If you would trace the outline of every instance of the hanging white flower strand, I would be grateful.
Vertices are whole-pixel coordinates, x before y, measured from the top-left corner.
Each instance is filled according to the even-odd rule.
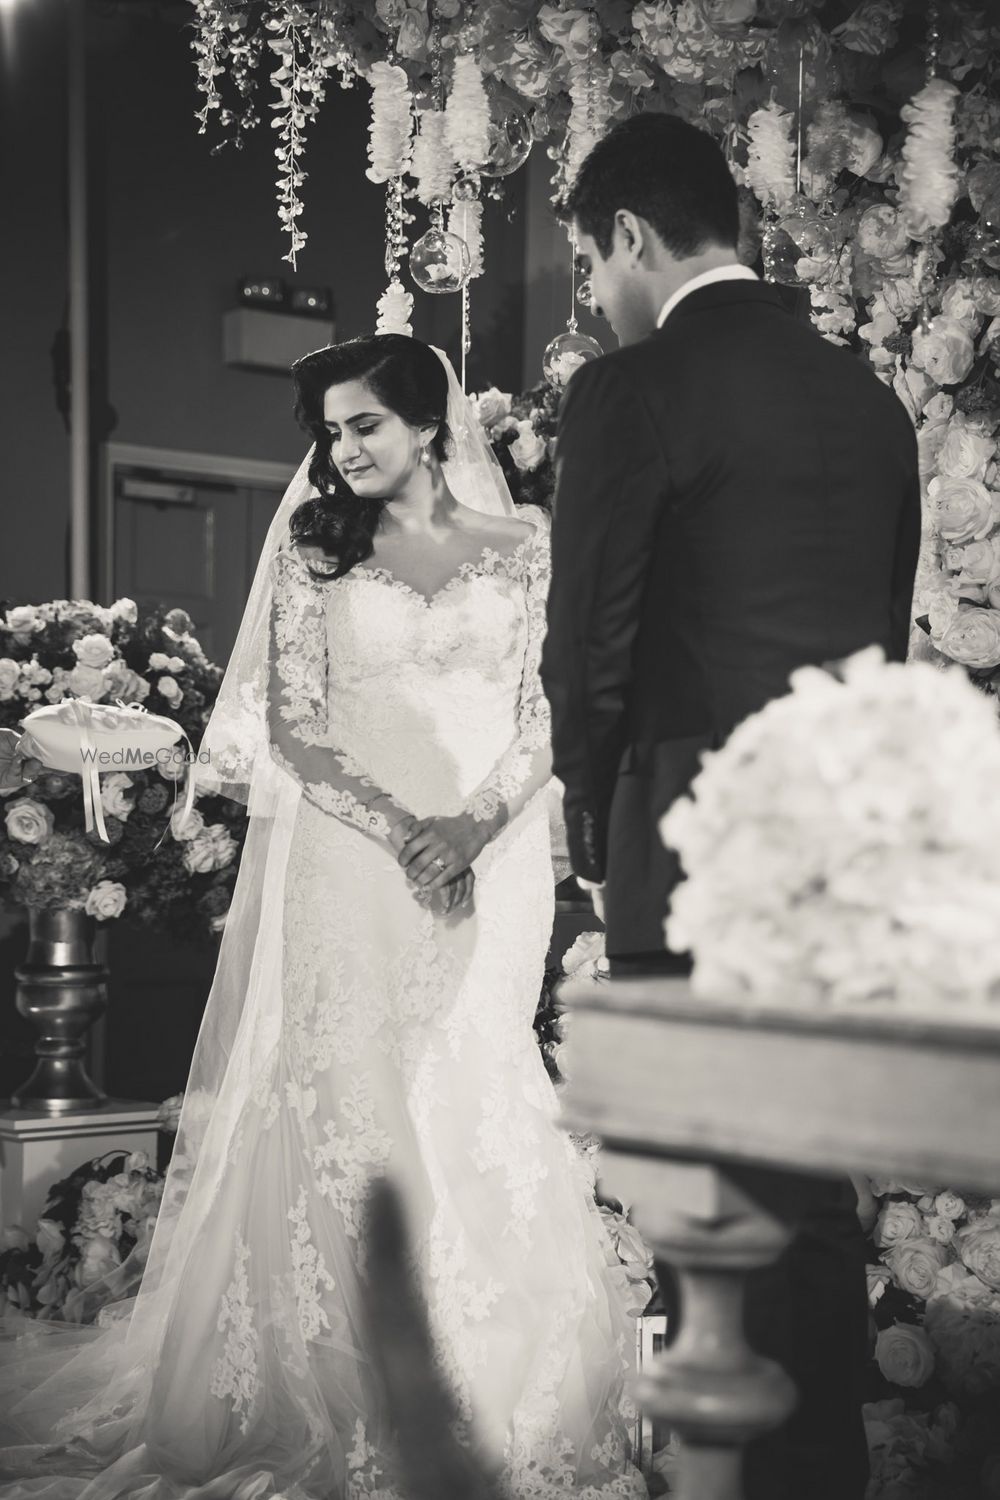
[[[776,103],[772,102],[755,111],[746,123],[749,135],[748,160],[744,172],[744,181],[754,192],[764,207],[782,214],[788,210],[794,198],[796,189],[795,146],[792,136],[793,116]]]
[[[396,333],[412,336],[411,318],[414,300],[412,294],[406,290],[398,278],[394,278],[377,302],[376,334]]]
[[[573,182],[586,156],[605,132],[611,113],[611,76],[609,70],[602,66],[600,85],[596,60],[600,58],[600,28],[592,11],[588,18],[588,33],[589,43],[586,60],[571,65],[569,89],[571,106],[566,132],[565,176],[568,184]]]
[[[398,279],[398,268],[405,246],[404,220],[408,220],[403,207],[402,176],[411,162],[413,145],[413,114],[409,80],[403,68],[386,62],[376,62],[368,72],[372,90],[368,153],[370,165],[365,174],[373,182],[388,184],[386,211],[386,269],[390,283],[377,304],[376,333],[412,334],[411,317],[414,299]]]
[[[443,111],[427,110],[419,115],[418,132],[413,151],[412,174],[417,182],[417,196],[422,203],[430,207],[442,202],[450,196],[454,165],[445,137],[445,115]]]
[[[955,83],[933,76],[901,111],[901,117],[910,127],[901,153],[904,163],[900,185],[899,204],[907,230],[913,239],[922,239],[948,223],[959,190],[959,174],[954,159],[956,142],[955,107],[959,91]]]
[[[450,92],[445,109],[445,141],[458,168],[469,173],[478,170],[488,158],[490,141],[489,131],[490,117],[489,105],[479,64],[471,52],[461,52],[455,58]]]
[[[279,132],[275,155],[278,165],[277,189],[279,218],[285,231],[291,235],[291,247],[283,259],[297,269],[297,254],[308,238],[297,222],[304,206],[298,192],[307,177],[301,166],[307,121],[314,117],[323,98],[326,73],[332,59],[325,48],[315,46],[313,19],[308,11],[294,0],[284,0],[265,20],[266,29],[272,33],[267,44],[279,59],[279,67],[271,73],[271,81],[278,89],[279,99],[270,106],[276,111],[271,127]]]
[[[381,183],[402,175],[410,163],[412,151],[412,103],[408,78],[403,68],[386,62],[377,62],[371,67],[369,75],[372,89],[368,152],[370,165],[365,174],[370,181]]]
[[[203,106],[194,114],[199,123],[199,134],[205,134],[210,114],[221,109],[221,96],[216,83],[217,77],[225,72],[225,63],[229,53],[229,34],[236,24],[231,6],[218,0],[193,0],[196,12],[192,48],[197,58],[198,90],[206,97]]]

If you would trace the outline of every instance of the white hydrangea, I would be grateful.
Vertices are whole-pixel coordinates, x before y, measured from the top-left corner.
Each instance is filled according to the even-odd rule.
[[[794,1006],[899,1011],[1000,1023],[1000,807],[1000,741],[994,708],[958,668],[943,671],[927,663],[889,664],[876,647],[844,663],[844,682],[815,667],[793,673],[790,692],[740,724],[722,749],[708,756],[689,796],[678,801],[659,824],[664,842],[678,850],[688,879],[675,892],[666,930],[670,947],[695,955],[694,988],[701,996]]]

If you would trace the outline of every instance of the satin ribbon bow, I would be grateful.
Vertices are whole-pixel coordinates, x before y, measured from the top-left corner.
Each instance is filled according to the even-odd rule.
[[[100,776],[96,760],[97,752],[91,729],[91,718],[99,716],[100,710],[75,697],[68,700],[80,734],[82,757],[86,762],[86,768],[81,771],[86,832],[90,832],[96,827],[99,838],[106,843],[112,843],[107,831],[101,797]],[[187,782],[180,825],[185,823],[193,807],[195,785],[193,771],[194,751],[187,733],[181,730],[191,756],[186,775]],[[144,714],[148,711],[143,705],[117,700],[117,708],[131,714]],[[171,812],[172,817],[177,805],[177,783],[174,781],[174,805]],[[152,852],[156,852],[166,835],[165,829]]]

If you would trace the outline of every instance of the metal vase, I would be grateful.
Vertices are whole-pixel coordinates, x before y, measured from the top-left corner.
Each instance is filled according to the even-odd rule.
[[[29,910],[29,944],[25,963],[16,969],[16,1009],[38,1029],[35,1047],[36,1065],[31,1075],[11,1097],[12,1107],[57,1115],[100,1107],[107,1097],[89,1078],[84,1064],[86,1035],[91,1025],[105,1012],[108,1004],[108,969],[95,961],[95,919],[78,909]]]

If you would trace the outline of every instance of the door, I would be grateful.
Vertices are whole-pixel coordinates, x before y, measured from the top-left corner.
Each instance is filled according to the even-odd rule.
[[[114,552],[112,597],[131,597],[141,606],[161,605],[186,609],[194,622],[195,633],[209,659],[224,667],[235,640],[266,532],[283,493],[283,486],[229,482],[223,479],[189,478],[160,471],[117,466],[114,499]]]

